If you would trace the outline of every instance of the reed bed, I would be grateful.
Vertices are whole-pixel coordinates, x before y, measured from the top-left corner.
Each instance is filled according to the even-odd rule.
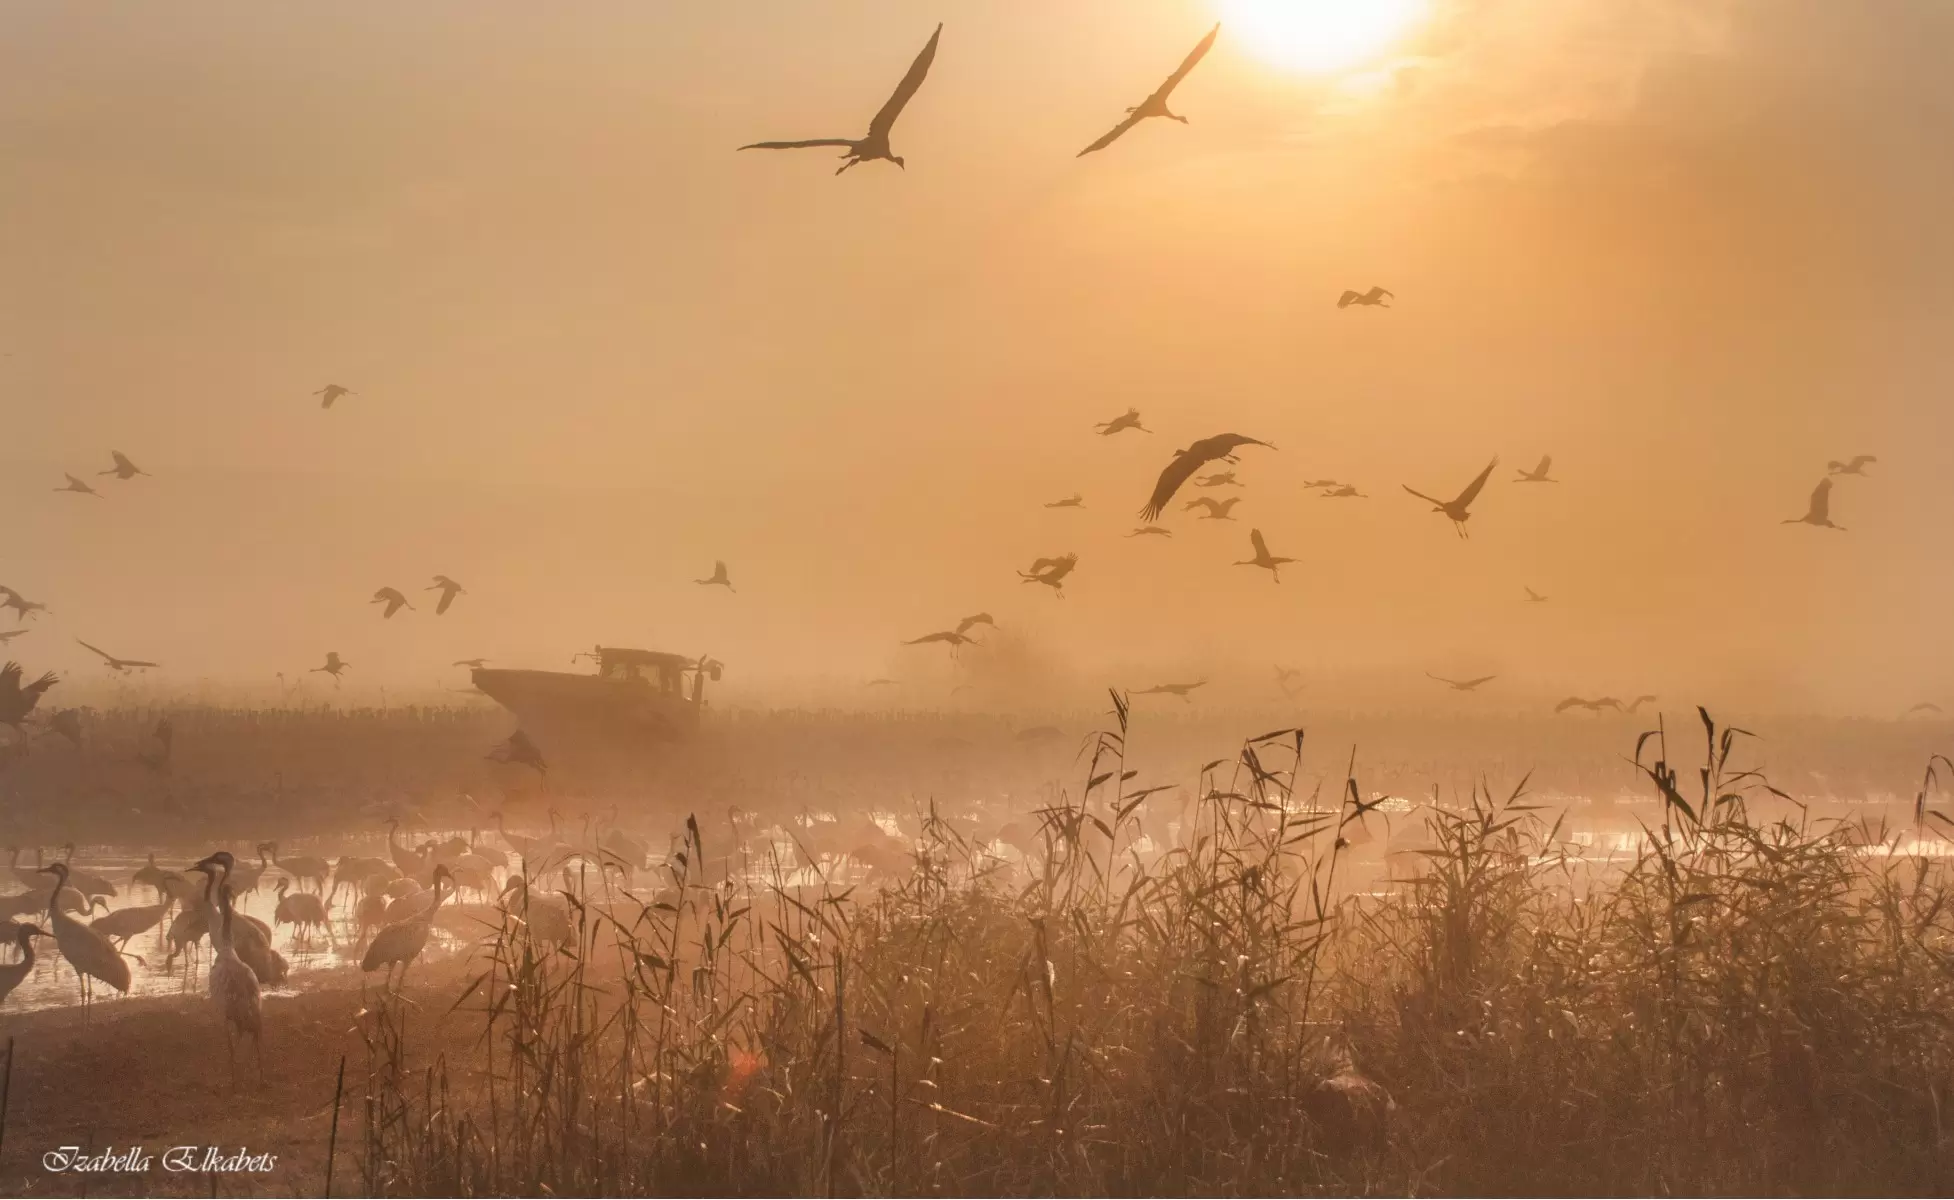
[[[1034,853],[1005,861],[932,808],[907,876],[874,889],[793,874],[778,853],[717,879],[701,870],[714,851],[693,821],[654,886],[627,890],[609,873],[556,890],[540,880],[498,918],[447,1015],[473,1035],[470,1055],[422,1057],[407,1038],[406,998],[376,992],[367,1006],[360,1168],[364,1192],[383,1195],[1575,1193],[1941,1193],[1954,1184],[1947,1143],[1954,1054],[1954,894],[1936,861],[1865,851],[1866,831],[1817,817],[1752,817],[1770,782],[1737,764],[1748,736],[1701,716],[1707,749],[1685,778],[1661,729],[1638,742],[1632,762],[1656,797],[1647,849],[1604,870],[1581,858],[1522,785],[1428,808],[1428,845],[1399,861],[1391,887],[1352,886],[1349,864],[1380,818],[1352,769],[1337,790],[1298,785],[1311,771],[1304,732],[1277,729],[1204,766],[1170,847],[1142,834],[1144,811],[1167,791],[1130,767],[1128,710],[1115,695],[1112,727],[1087,739],[1080,787],[1043,808]],[[568,904],[575,945],[533,937],[523,904]],[[1928,770],[1914,820],[1934,825],[1940,775]]]

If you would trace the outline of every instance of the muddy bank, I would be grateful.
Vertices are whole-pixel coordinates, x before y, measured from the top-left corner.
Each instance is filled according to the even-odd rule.
[[[0,1166],[0,1196],[192,1195],[321,1195],[337,1074],[341,1056],[347,1061],[333,1193],[360,1195],[362,1100],[368,1057],[357,1027],[364,1000],[373,999],[372,980],[353,969],[323,972],[300,994],[265,998],[264,1079],[260,1085],[247,1043],[240,1043],[238,1088],[232,1088],[221,1030],[211,1000],[201,995],[114,1000],[97,1005],[86,1021],[78,1008],[33,1012],[0,1018],[0,1041],[14,1039],[15,1055]],[[463,964],[451,962],[422,972],[406,987],[411,1041],[417,1055],[466,1049],[469,1040],[461,1017],[448,1015]],[[193,1146],[200,1166],[207,1147],[270,1157],[269,1170],[218,1174],[172,1170],[164,1164],[171,1148]],[[49,1171],[43,1159],[73,1146],[88,1155],[142,1148],[148,1169],[82,1173]]]

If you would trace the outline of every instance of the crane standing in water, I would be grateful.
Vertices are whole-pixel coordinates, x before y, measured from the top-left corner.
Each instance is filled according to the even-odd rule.
[[[425,946],[435,917],[444,897],[442,889],[444,882],[452,886],[453,875],[447,866],[435,866],[432,879],[434,896],[431,904],[417,914],[383,928],[374,937],[361,961],[361,970],[368,972],[387,967],[389,985],[397,994],[410,964],[418,958]],[[394,967],[399,967],[398,981],[394,977]]]
[[[92,1000],[91,978],[99,980],[126,994],[132,982],[128,964],[105,935],[63,911],[58,899],[68,886],[70,870],[65,862],[55,862],[40,870],[55,877],[55,885],[51,893],[47,913],[50,928],[62,955],[76,972],[81,992],[85,1016]]]

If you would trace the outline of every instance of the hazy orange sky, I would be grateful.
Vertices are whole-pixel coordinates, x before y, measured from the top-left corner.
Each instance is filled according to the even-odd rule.
[[[1148,121],[1101,155],[1073,157],[1168,73],[1224,7],[1204,0],[852,0],[685,5],[512,3],[91,5],[25,0],[0,10],[0,581],[55,609],[8,656],[99,679],[74,638],[168,664],[154,685],[268,680],[343,654],[360,686],[462,685],[455,657],[552,667],[597,640],[719,656],[730,697],[858,696],[862,679],[904,677],[918,702],[948,690],[944,653],[895,644],[985,608],[1023,657],[1082,687],[1209,675],[1266,693],[1269,662],[1305,667],[1323,688],[1447,703],[1419,673],[1502,673],[1500,705],[1572,689],[1888,715],[1922,698],[1954,704],[1952,383],[1954,7],[1931,0],[1434,0],[1401,37],[1335,72],[1286,70],[1230,26],[1174,98],[1192,124]],[[1244,453],[1238,523],[1169,518],[1174,539],[1123,539],[1156,474],[1179,445],[1227,429],[1277,443]],[[754,139],[858,135],[939,20],[942,50],[893,137],[908,170],[873,162],[835,179],[827,151],[734,153]],[[1830,460],[1864,452],[1881,462],[1833,496],[1843,534],[1789,525]],[[1497,453],[1503,457],[1464,541],[1399,486],[1453,493]],[[419,589],[440,571],[469,587],[451,614],[378,618],[374,588]],[[89,497],[53,494],[65,470],[93,479],[115,448],[155,474]],[[1082,556],[1062,602],[1013,572],[1063,551]],[[1281,581],[1238,566],[1253,526],[1295,563]],[[1318,500],[1299,485],[1320,474],[1355,481],[1371,500]],[[1099,439],[1091,426],[1132,405],[1156,432]],[[1396,311],[1335,309],[1340,290],[1392,288]],[[1504,484],[1547,452],[1561,486]],[[309,393],[331,381],[359,392],[323,413]],[[726,558],[739,593],[692,584]],[[1040,507],[1079,490],[1084,512]]]

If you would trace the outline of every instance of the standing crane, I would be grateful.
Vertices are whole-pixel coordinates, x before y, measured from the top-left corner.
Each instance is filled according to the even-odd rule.
[[[31,938],[48,935],[42,929],[30,923],[21,923],[14,928],[14,940],[19,952],[19,959],[14,963],[0,966],[0,1002],[4,1002],[7,996],[21,984],[34,969],[36,957]]]
[[[433,900],[424,910],[401,921],[385,926],[374,936],[361,961],[361,970],[370,972],[385,966],[388,972],[388,981],[396,993],[404,979],[407,968],[421,953],[426,944],[433,921],[443,899],[443,883],[452,884],[452,874],[446,866],[436,866],[433,875]],[[399,982],[393,979],[395,966],[399,968]]]
[[[131,985],[131,973],[127,963],[105,935],[65,912],[57,901],[68,884],[70,870],[65,862],[56,862],[42,868],[42,872],[56,877],[47,912],[49,926],[62,955],[76,972],[85,1016],[92,1000],[91,978],[99,980],[125,994]]]
[[[210,934],[214,955],[208,974],[208,989],[225,1033],[233,1086],[237,1088],[236,1037],[248,1034],[252,1039],[261,1087],[264,1081],[262,1046],[262,1006],[259,978],[237,953],[234,941],[234,915],[230,887],[219,883],[214,855],[191,868],[206,874],[205,902],[208,907],[215,892],[216,919],[211,923]]]

